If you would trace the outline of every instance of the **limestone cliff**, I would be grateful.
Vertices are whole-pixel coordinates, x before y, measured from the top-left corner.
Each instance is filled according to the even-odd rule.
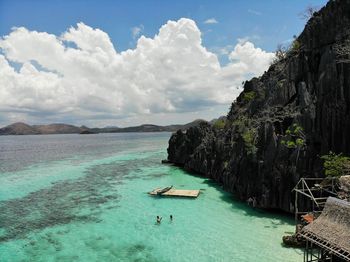
[[[243,91],[232,105],[223,128],[204,123],[185,132],[179,131],[173,134],[169,142],[168,160],[187,169],[198,172],[222,184],[226,190],[234,193],[241,199],[255,198],[259,207],[285,210],[289,212],[293,211],[291,190],[301,176],[323,176],[320,156],[332,151],[350,154],[350,0],[332,0],[309,20],[300,36],[295,41],[295,45],[284,58],[274,64],[260,77],[246,82]]]

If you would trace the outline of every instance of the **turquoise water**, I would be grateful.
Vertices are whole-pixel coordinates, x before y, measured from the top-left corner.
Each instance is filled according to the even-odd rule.
[[[160,164],[160,160],[166,158],[166,149],[170,133],[159,134],[106,134],[81,136],[77,135],[8,137],[0,137],[0,261],[179,261],[302,261],[301,250],[284,248],[281,244],[281,236],[294,230],[293,220],[249,208],[243,203],[234,200],[231,196],[206,179],[190,175],[178,168]],[[146,192],[156,187],[170,185],[180,189],[201,189],[201,195],[196,199],[157,198],[149,196]],[[164,218],[159,226],[154,220],[158,214]],[[168,217],[171,213],[174,218],[172,222]]]

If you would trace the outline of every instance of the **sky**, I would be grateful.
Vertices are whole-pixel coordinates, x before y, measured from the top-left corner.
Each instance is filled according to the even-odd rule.
[[[242,90],[242,81],[258,76],[268,69],[278,43],[287,45],[303,30],[305,22],[299,15],[309,5],[321,7],[326,4],[326,0],[271,0],[267,1],[255,0],[218,1],[210,0],[173,1],[167,0],[131,0],[127,1],[97,0],[21,0],[0,0],[0,126],[20,121],[32,124],[65,123],[95,127],[112,126],[129,126],[149,123],[162,125],[186,123],[199,118],[209,120],[226,114],[232,102]]]

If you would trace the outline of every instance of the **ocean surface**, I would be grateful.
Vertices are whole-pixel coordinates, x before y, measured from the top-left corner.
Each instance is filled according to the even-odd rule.
[[[153,262],[162,261],[190,262],[203,261],[260,261],[302,261],[302,254],[301,250],[282,247],[281,240],[283,235],[294,231],[293,219],[253,209],[238,201],[209,180],[191,175],[176,167],[160,164],[161,160],[166,158],[166,149],[170,133],[129,133],[125,134],[12,136],[0,136],[0,261],[46,261],[149,261]],[[161,198],[148,196],[147,192],[155,188],[170,185],[182,189],[200,189],[201,193],[197,199]],[[156,215],[163,216],[161,224],[156,224]],[[173,222],[168,218],[173,214]]]

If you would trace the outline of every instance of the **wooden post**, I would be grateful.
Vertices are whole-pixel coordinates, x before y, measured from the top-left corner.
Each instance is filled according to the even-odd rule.
[[[298,193],[296,190],[295,195],[295,222],[297,226],[298,223]]]
[[[304,262],[307,262],[307,258],[308,246],[308,240],[306,240],[306,244],[304,254]]]

